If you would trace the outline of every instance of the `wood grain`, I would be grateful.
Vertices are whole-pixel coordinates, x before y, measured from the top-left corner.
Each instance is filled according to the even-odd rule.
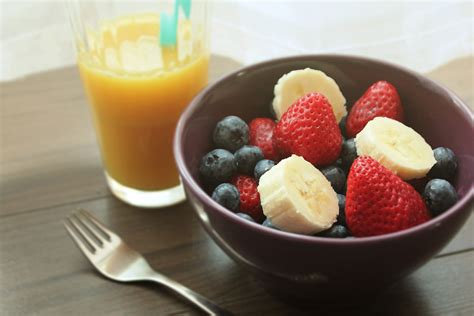
[[[77,208],[90,209],[102,220],[148,258],[151,264],[163,273],[212,299],[240,315],[290,315],[335,314],[442,315],[473,315],[474,220],[472,216],[456,238],[431,262],[374,301],[374,305],[348,309],[344,305],[336,311],[325,308],[313,309],[300,309],[283,304],[270,296],[216,246],[204,232],[189,205],[185,203],[171,208],[156,210],[136,209],[121,202],[110,195],[105,183],[93,129],[77,72],[75,67],[68,67],[0,84],[0,315],[37,314],[41,315],[88,314],[112,315],[149,314],[197,314],[193,308],[153,284],[121,285],[100,277],[74,246],[62,227],[61,220]],[[472,105],[473,91],[472,67],[474,58],[470,57],[457,60],[430,73],[429,76],[451,88]],[[237,68],[239,64],[223,57],[213,56],[211,67],[211,78],[216,78]]]
[[[143,253],[154,267],[163,273],[211,298],[240,315],[252,315],[273,314],[278,315],[311,314],[328,312],[327,308],[299,309],[286,305],[272,298],[222,252],[198,225],[197,219],[186,203],[174,208],[153,211],[136,209],[124,204],[112,197],[108,197],[71,204],[35,211],[34,216],[29,212],[3,217],[0,222],[1,249],[2,257],[0,264],[1,278],[0,306],[7,315],[27,314],[33,311],[41,315],[78,314],[146,314],[154,312],[158,314],[195,313],[192,308],[153,284],[141,284],[125,285],[115,283],[100,277],[75,247],[65,233],[60,220],[77,208],[91,209],[103,221],[127,240],[129,244]],[[446,256],[433,260],[410,277],[400,283],[376,300],[373,306],[364,306],[357,309],[341,306],[337,312],[344,313],[350,312],[401,315],[445,315],[451,313],[466,315],[473,312],[472,297],[474,281],[474,251],[467,251],[462,253]]]

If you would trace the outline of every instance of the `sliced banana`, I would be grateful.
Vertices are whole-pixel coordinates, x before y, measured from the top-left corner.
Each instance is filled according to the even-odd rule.
[[[339,210],[337,196],[330,183],[318,169],[301,157],[294,155],[290,157],[282,160],[275,166],[264,174],[259,181],[258,189],[264,214],[270,219],[273,225],[282,230],[295,233],[308,234],[313,234],[330,228],[336,221]]]
[[[338,124],[344,115],[348,114],[345,106],[346,100],[336,82],[322,71],[306,68],[307,69],[295,70],[290,72],[282,76],[278,81],[274,88],[273,108],[278,119],[280,119],[283,114],[296,100],[305,95],[312,92],[322,93],[329,101],[333,109]]]
[[[357,134],[355,139],[358,156],[365,155],[370,156],[397,175],[405,180],[420,178],[424,177],[436,162],[432,149],[422,136],[411,128],[398,121],[384,117],[376,117],[367,123],[363,130]]]

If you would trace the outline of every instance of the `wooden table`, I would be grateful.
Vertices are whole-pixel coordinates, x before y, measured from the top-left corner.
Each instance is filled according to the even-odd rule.
[[[1,190],[0,233],[0,315],[40,314],[45,315],[79,314],[83,315],[182,314],[199,314],[196,310],[154,284],[119,284],[100,277],[71,241],[62,226],[61,220],[77,208],[88,209],[126,239],[130,245],[142,252],[156,269],[219,303],[237,314],[272,315],[325,314],[327,309],[302,309],[283,304],[269,295],[248,275],[219,249],[204,232],[189,205],[185,203],[175,207],[153,210],[137,209],[124,204],[112,196],[106,185],[88,109],[76,68],[72,66],[1,84],[1,150],[0,179]],[[411,276],[400,282],[371,305],[355,310],[341,310],[345,314],[367,314],[372,312],[390,315],[474,315],[473,279],[474,271],[473,231],[474,221],[472,216],[457,237],[435,258]],[[434,71],[430,76],[450,87],[469,103],[473,104],[473,57],[455,61]],[[213,55],[211,70],[213,79],[238,67],[237,62]]]

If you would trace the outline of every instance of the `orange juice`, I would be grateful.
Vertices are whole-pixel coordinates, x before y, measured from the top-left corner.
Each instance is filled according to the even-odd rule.
[[[202,39],[197,38],[192,32],[190,24],[185,21],[179,24],[177,45],[170,48],[161,48],[158,43],[159,23],[158,16],[147,14],[121,18],[102,25],[99,32],[88,34],[88,49],[78,54],[78,63],[81,75],[91,106],[92,113],[106,171],[114,180],[125,186],[140,190],[163,190],[179,185],[179,179],[172,152],[172,140],[176,124],[183,109],[190,101],[207,83],[209,55]]]

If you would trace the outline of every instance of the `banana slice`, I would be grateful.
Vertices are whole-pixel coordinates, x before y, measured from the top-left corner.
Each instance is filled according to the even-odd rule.
[[[377,117],[369,121],[362,131],[358,133],[355,139],[358,156],[366,155],[370,156],[403,179],[408,180],[424,177],[436,162],[432,149],[422,136],[411,128],[395,120],[384,117]]]
[[[295,70],[290,72],[282,76],[278,81],[274,88],[273,108],[279,120],[283,114],[296,100],[305,95],[312,92],[322,93],[329,101],[332,106],[338,124],[344,115],[348,114],[345,106],[346,100],[336,82],[322,71],[306,68],[307,69]]]
[[[330,183],[318,169],[301,157],[294,155],[290,157],[282,160],[275,166],[264,174],[259,181],[258,189],[264,214],[270,219],[273,225],[282,230],[295,233],[308,234],[313,234],[330,228],[336,220],[339,211],[337,196]]]

